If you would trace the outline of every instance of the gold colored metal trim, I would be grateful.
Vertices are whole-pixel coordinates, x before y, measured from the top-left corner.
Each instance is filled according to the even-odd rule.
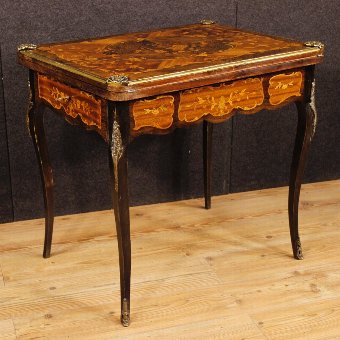
[[[212,20],[208,19],[204,19],[199,22],[203,25],[209,25],[217,23],[216,22]]]
[[[28,50],[32,50],[37,48],[37,45],[33,44],[20,44],[17,48],[18,51]]]
[[[42,62],[55,67],[69,72],[73,74],[79,75],[83,77],[87,78],[104,85],[106,84],[106,79],[87,72],[84,72],[76,68],[50,59],[41,55],[33,53],[35,52],[31,50],[23,50],[23,54],[27,55],[31,58],[33,58],[38,61]]]
[[[279,53],[279,54],[254,58],[247,60],[242,60],[216,65],[203,67],[192,70],[181,71],[157,76],[147,77],[135,80],[128,80],[128,85],[137,85],[154,81],[158,81],[176,78],[182,76],[193,75],[211,71],[237,67],[242,65],[247,66],[261,62],[269,61],[287,57],[301,56],[312,53],[314,48],[316,52],[320,52],[319,47],[311,47],[291,52]],[[87,72],[82,71],[76,68],[50,59],[41,55],[37,54],[30,50],[24,51],[23,54],[27,54],[31,59],[32,57],[36,60],[53,66],[65,70],[69,72],[92,80],[103,85],[113,85],[116,83],[108,83],[106,79]],[[318,56],[323,56],[319,54]]]
[[[297,259],[301,260],[303,259],[303,255],[301,243],[299,236],[296,242],[296,253]]]
[[[129,83],[129,78],[125,75],[113,75],[106,79],[106,83],[108,84],[115,83],[122,85],[128,85]]]
[[[310,47],[316,47],[320,49],[324,48],[324,44],[319,41],[308,41],[304,43],[305,46]]]
[[[130,323],[130,316],[129,311],[128,302],[126,298],[123,299],[122,309],[121,318],[121,322],[124,327],[128,327]]]
[[[296,51],[281,53],[279,54],[254,58],[247,60],[240,60],[217,65],[203,67],[192,70],[181,71],[162,75],[143,78],[136,80],[131,80],[128,85],[135,85],[153,81],[159,81],[174,78],[181,76],[193,75],[201,73],[207,72],[229,68],[234,68],[241,65],[248,66],[261,62],[270,61],[288,57],[300,56],[306,54],[310,54],[312,49],[304,49]],[[314,48],[318,51],[319,51],[319,48]]]
[[[117,116],[116,109],[115,110],[114,115],[114,119],[112,131],[111,153],[114,167],[114,188],[117,193],[118,191],[118,165],[119,161],[123,154],[124,150],[120,129],[120,127],[116,117]]]
[[[315,89],[316,85],[315,83],[315,79],[313,79],[311,90],[310,103],[310,107],[313,114],[313,120],[312,125],[313,123],[313,129],[310,137],[310,141],[311,141],[315,133],[317,124],[318,117],[317,113],[315,97]]]
[[[28,99],[26,115],[26,123],[28,131],[30,132],[29,121],[29,116],[30,112],[33,108],[34,105],[33,100],[33,95],[31,86],[30,81],[29,79],[28,81]]]
[[[319,41],[308,41],[303,44],[307,47],[316,48],[318,48],[320,52],[319,56],[323,56],[324,44]]]

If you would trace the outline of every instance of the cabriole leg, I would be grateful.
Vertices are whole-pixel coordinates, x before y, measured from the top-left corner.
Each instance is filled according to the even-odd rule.
[[[53,231],[54,215],[54,210],[53,187],[54,186],[53,179],[52,168],[49,160],[43,121],[44,107],[42,104],[37,105],[34,96],[34,75],[32,71],[30,71],[29,87],[30,91],[30,95],[27,116],[29,129],[32,139],[39,165],[43,189],[44,194],[45,216],[45,234],[43,255],[44,259],[50,257]]]
[[[204,187],[205,205],[205,209],[210,209],[211,207],[211,164],[212,144],[212,140],[213,124],[209,122],[205,121],[203,123],[203,157],[204,179]]]
[[[129,208],[128,189],[128,180],[127,147],[122,138],[122,131],[114,108],[113,119],[110,123],[109,132],[109,162],[111,175],[113,183],[113,202],[116,226],[119,254],[120,276],[121,302],[121,324],[126,327],[129,326],[130,320],[130,288],[131,266],[131,253],[130,230]]]
[[[315,132],[317,120],[317,114],[315,104],[315,89],[314,68],[310,67],[306,71],[305,91],[304,100],[296,103],[298,114],[298,122],[290,176],[288,205],[289,217],[290,232],[294,258],[297,259],[303,259],[302,249],[299,235],[298,224],[298,216],[299,200],[301,184],[306,162],[309,147]]]

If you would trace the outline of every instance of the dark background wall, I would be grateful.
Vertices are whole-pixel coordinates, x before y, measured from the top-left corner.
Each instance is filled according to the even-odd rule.
[[[44,214],[39,175],[33,148],[26,126],[25,119],[27,96],[27,70],[16,64],[16,46],[21,43],[42,43],[84,38],[192,23],[207,18],[223,23],[269,34],[281,35],[301,40],[320,40],[326,44],[326,58],[324,63],[317,68],[317,102],[319,110],[318,126],[307,166],[305,181],[316,181],[340,178],[340,127],[339,64],[338,19],[336,13],[340,1],[296,0],[271,1],[267,0],[218,0],[206,2],[195,0],[154,1],[110,0],[93,1],[36,0],[32,1],[5,1],[0,10],[1,83],[0,89],[0,222],[40,217]],[[261,112],[253,116],[237,116],[227,122],[215,126],[213,155],[214,161],[213,194],[218,194],[287,185],[296,124],[296,108],[292,105],[281,110]],[[173,134],[162,136],[143,136],[131,146],[129,155],[130,196],[132,205],[166,201],[202,196],[201,125],[188,129],[176,130]],[[112,208],[106,146],[98,136],[69,125],[54,115],[47,114],[46,129],[56,185],[56,211],[57,215]]]

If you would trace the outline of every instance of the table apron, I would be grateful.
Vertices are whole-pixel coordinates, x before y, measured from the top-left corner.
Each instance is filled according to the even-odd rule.
[[[303,99],[304,90],[305,68],[286,71],[246,78],[238,80],[194,88],[126,102],[130,122],[129,134],[132,138],[142,134],[163,134],[171,132],[175,128],[196,124],[204,120],[215,123],[227,120],[237,112],[244,114],[253,114],[263,109],[276,109],[291,102]],[[79,124],[96,131],[107,141],[107,131],[108,113],[108,101],[87,92],[58,81],[48,76],[41,74],[36,74],[37,89],[36,98],[63,115],[66,120],[72,124]]]
[[[300,100],[303,96],[304,87],[305,69],[298,69],[242,79],[230,82],[215,84],[157,96],[150,98],[131,101],[129,105],[130,119],[130,134],[134,136],[145,133],[162,134],[169,132],[175,127],[179,127],[206,120],[212,122],[220,122],[229,118],[237,112],[244,114],[252,114],[264,109],[276,109],[290,102]]]
[[[106,141],[107,137],[107,101],[92,94],[56,80],[48,76],[41,74],[36,74],[37,91],[36,95],[39,101],[41,101],[45,104],[61,114],[69,123],[83,126],[87,129],[97,131]]]

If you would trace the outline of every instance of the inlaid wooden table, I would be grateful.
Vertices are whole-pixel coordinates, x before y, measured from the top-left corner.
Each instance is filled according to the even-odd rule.
[[[46,106],[54,110],[69,122],[96,131],[108,143],[114,207],[119,253],[121,300],[121,323],[128,327],[130,320],[130,287],[131,255],[127,165],[128,145],[140,134],[168,134],[175,129],[203,122],[203,151],[205,208],[211,208],[210,184],[212,131],[212,124],[227,120],[237,112],[244,114],[253,114],[263,109],[276,109],[295,101],[298,111],[298,125],[291,169],[288,202],[290,233],[294,257],[302,260],[301,245],[298,230],[298,210],[300,187],[308,149],[316,128],[316,123],[314,66],[323,60],[323,44],[312,41],[304,43],[249,32],[218,24],[207,19],[198,24],[149,32],[112,36],[88,40],[40,45],[27,44],[18,46],[18,61],[29,69],[30,96],[27,117],[41,172],[45,205],[45,238],[43,256],[50,257],[54,215],[52,169],[49,161],[43,124],[43,113]]]

